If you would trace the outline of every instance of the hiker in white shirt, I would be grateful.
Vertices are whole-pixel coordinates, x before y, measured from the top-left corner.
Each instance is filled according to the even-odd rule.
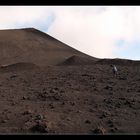
[[[118,71],[115,65],[110,65],[112,66],[112,70],[115,77],[118,75]]]

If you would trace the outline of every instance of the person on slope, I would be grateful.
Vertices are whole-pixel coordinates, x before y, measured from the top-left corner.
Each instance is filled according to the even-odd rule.
[[[114,76],[117,77],[118,73],[118,71],[115,65],[111,65],[112,67],[112,71]]]

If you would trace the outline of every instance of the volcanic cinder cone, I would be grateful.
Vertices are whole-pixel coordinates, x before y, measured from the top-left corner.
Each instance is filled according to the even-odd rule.
[[[96,58],[89,56],[69,46],[50,36],[49,35],[38,30],[33,28],[26,28],[22,29],[16,29],[4,30],[0,30],[0,64],[3,65],[8,65],[16,63],[25,62],[33,63],[39,65],[39,66],[50,65],[56,65],[63,62],[64,61],[70,57],[74,56],[75,55],[79,57],[86,58],[94,60],[96,60]]]

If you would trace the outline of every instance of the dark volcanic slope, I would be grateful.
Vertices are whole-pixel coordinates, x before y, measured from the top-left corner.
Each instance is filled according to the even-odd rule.
[[[32,28],[28,29],[14,30],[6,30],[0,31],[0,65],[1,63],[0,72],[0,133],[21,133],[23,134],[28,133],[35,134],[33,133],[58,134],[114,134],[140,134],[140,61],[135,61],[119,59],[97,59],[84,54],[68,46],[44,33]],[[114,78],[110,64],[115,64],[118,69],[118,76]]]
[[[27,71],[19,71],[13,74],[12,72],[0,74],[0,122],[0,133],[31,133],[64,134],[111,134],[119,134],[140,133],[140,74],[140,67],[138,66],[133,67],[129,66],[117,66],[119,73],[118,77],[114,78],[109,65],[105,65],[95,64],[97,65],[71,66],[53,66],[49,67]]]
[[[74,55],[87,57],[91,57],[89,56],[84,54],[59,41],[52,37],[40,31],[33,28],[25,28],[27,29],[22,29],[4,30],[0,30],[0,64],[10,64],[20,62],[27,62],[34,63],[41,66],[42,65],[53,65],[58,64],[64,61],[68,58]]]
[[[14,72],[17,73],[15,72],[26,70],[31,70],[39,68],[38,66],[32,63],[25,63],[21,62],[23,63],[17,63],[9,65],[1,66],[0,71],[0,73]]]
[[[118,58],[114,59],[99,59],[95,62],[98,64],[103,64],[101,65],[105,64],[109,65],[112,64],[126,66],[135,66],[140,65],[140,61],[135,61],[127,59],[121,59]]]
[[[70,57],[65,60],[63,60],[65,61],[59,64],[61,65],[90,65],[95,64],[96,61],[94,61],[94,58],[90,57],[80,56],[74,55]]]

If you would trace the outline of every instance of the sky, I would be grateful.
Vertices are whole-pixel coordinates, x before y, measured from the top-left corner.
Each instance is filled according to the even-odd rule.
[[[140,60],[140,6],[0,6],[0,29],[10,29],[27,28],[32,27],[40,30],[48,34],[65,43],[78,50],[94,57],[101,58],[120,58],[136,60]]]

